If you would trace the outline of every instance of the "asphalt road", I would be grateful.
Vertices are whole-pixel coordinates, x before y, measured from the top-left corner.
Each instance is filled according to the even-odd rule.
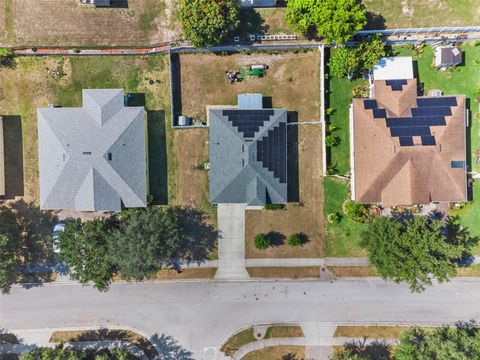
[[[99,293],[92,288],[74,284],[52,285],[30,289],[14,288],[10,295],[0,296],[0,327],[8,329],[29,329],[102,325],[130,326],[146,333],[172,336],[181,347],[193,352],[195,359],[212,359],[216,347],[231,333],[240,328],[254,323],[287,322],[328,322],[343,323],[366,322],[437,324],[454,323],[459,320],[480,319],[480,280],[461,279],[427,289],[423,294],[411,294],[408,288],[379,280],[366,280],[318,281],[240,281],[220,282],[216,281],[163,283],[115,283],[107,293]]]

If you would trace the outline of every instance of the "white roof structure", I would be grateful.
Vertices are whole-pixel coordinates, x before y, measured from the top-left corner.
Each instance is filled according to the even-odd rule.
[[[373,80],[397,80],[404,79],[406,80],[414,78],[413,69],[413,62],[412,57],[408,56],[404,57],[391,57],[381,58],[378,64],[373,67]]]

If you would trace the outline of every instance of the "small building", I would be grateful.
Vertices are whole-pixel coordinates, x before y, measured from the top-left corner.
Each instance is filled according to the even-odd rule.
[[[435,58],[434,63],[435,67],[445,69],[449,67],[457,66],[461,64],[463,60],[462,52],[459,47],[451,46],[440,46],[435,48]]]
[[[350,111],[352,190],[352,199],[359,203],[379,203],[386,207],[395,206],[404,206],[437,202],[463,202],[467,200],[466,116],[467,116],[465,95],[433,96],[417,96],[417,79],[409,78],[413,71],[413,63],[410,70],[406,69],[406,59],[401,59],[397,62],[402,64],[402,68],[386,72],[383,66],[379,77],[374,74],[372,96],[368,99],[357,98],[353,100]],[[395,64],[397,60],[384,62],[382,58],[381,64]]]
[[[378,63],[378,64],[374,66],[372,72],[373,76],[373,80],[384,80],[407,79],[412,79],[414,78],[412,62],[412,57],[408,56],[403,57],[391,57],[381,58]]]
[[[263,109],[261,94],[239,94],[238,99],[238,107],[209,108],[210,186],[210,200],[213,204],[230,203],[246,204],[251,208],[262,207],[266,204],[285,204],[287,200],[287,111],[283,109]]]
[[[41,108],[37,109],[38,119],[39,159],[40,173],[40,209],[74,209],[78,211],[118,211],[130,207],[145,207],[147,203],[147,169],[145,112],[143,107],[125,107],[123,89],[99,89],[91,90],[83,89],[83,108]]]
[[[277,0],[238,0],[239,5],[242,7],[272,7],[276,6]]]

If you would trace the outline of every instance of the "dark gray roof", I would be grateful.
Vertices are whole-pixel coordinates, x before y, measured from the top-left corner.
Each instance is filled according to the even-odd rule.
[[[124,207],[145,207],[147,194],[145,120],[143,107],[124,107],[124,91],[120,89],[83,90],[83,108],[38,108],[40,184],[40,208],[45,209],[74,209],[78,211],[119,211]]]
[[[252,206],[262,206],[268,202],[282,204],[287,202],[287,133],[286,129],[287,113],[285,109],[226,109],[217,108],[209,110],[210,177],[210,201],[215,204],[222,203],[245,203]],[[263,119],[263,125],[244,128],[242,121],[250,121],[255,118]]]
[[[462,63],[462,50],[458,47],[448,46],[446,47],[442,47],[441,50],[441,57],[440,62],[441,66],[454,66],[458,65]]]

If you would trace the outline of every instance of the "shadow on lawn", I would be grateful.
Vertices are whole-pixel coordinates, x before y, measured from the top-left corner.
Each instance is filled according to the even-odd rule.
[[[168,198],[167,152],[166,147],[165,116],[165,111],[161,110],[151,110],[147,112],[148,134],[148,140],[149,180],[149,191],[153,198],[152,204],[157,205],[167,204]]]
[[[288,178],[287,186],[287,202],[296,202],[300,201],[299,190],[299,159],[298,136],[298,126],[293,125],[287,127],[287,180]],[[298,122],[298,112],[288,112],[288,122]]]
[[[23,154],[22,129],[21,116],[3,116],[4,157],[5,171],[5,194],[4,198],[11,199],[15,198],[17,196],[23,196],[24,194]]]

